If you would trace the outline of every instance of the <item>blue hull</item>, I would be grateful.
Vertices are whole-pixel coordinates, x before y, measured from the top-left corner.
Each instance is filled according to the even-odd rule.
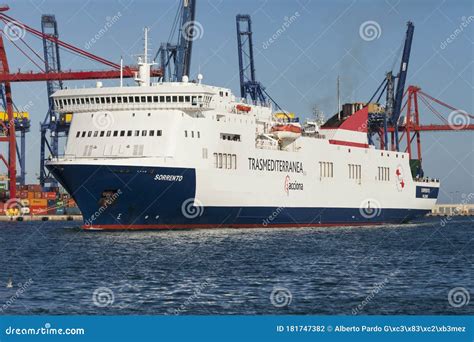
[[[360,208],[314,208],[242,207],[217,207],[201,206],[194,201],[196,188],[196,176],[195,169],[152,167],[78,165],[48,165],[48,169],[72,196],[77,203],[83,215],[85,228],[120,229],[149,229],[239,227],[293,227],[359,225],[390,223],[403,223],[426,214],[429,210],[397,209],[380,209],[372,213],[361,213]]]

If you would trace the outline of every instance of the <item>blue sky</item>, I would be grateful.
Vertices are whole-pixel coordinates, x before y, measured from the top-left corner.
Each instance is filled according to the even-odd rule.
[[[395,71],[399,67],[397,53],[402,43],[408,19],[415,23],[415,31],[407,83],[420,86],[425,92],[469,113],[474,113],[473,93],[474,21],[474,2],[466,0],[455,1],[401,0],[373,1],[303,0],[243,1],[198,0],[196,19],[199,23],[200,35],[194,43],[191,78],[201,71],[206,83],[227,86],[238,94],[238,66],[235,25],[235,14],[252,14],[257,75],[273,98],[283,107],[303,117],[309,116],[315,105],[329,118],[336,108],[335,82],[340,74],[342,101],[368,101],[388,70],[395,64]],[[136,55],[142,51],[142,34],[144,25],[150,27],[151,50],[155,53],[160,43],[167,40],[177,7],[177,1],[140,1],[136,0],[104,1],[11,1],[9,15],[28,25],[39,29],[41,14],[56,14],[61,39],[117,63],[122,55],[126,64],[134,64]],[[474,191],[474,132],[469,132],[422,133],[424,168],[427,175],[440,178],[442,182],[441,202],[461,201],[463,195]],[[39,155],[39,123],[44,117],[47,109],[46,88],[44,82],[13,85],[14,102],[20,107],[28,105],[32,121],[32,129],[28,136],[27,181],[33,182],[38,173]],[[63,52],[62,57],[63,69],[102,69],[106,67]],[[38,70],[7,41],[7,49],[11,70]],[[360,26],[369,21],[378,24],[375,40],[361,35]],[[421,109],[421,123],[441,123],[423,105]],[[90,43],[110,19],[118,15],[119,19],[94,43]],[[41,41],[28,35],[24,39],[42,54]],[[69,87],[90,85],[94,82],[67,82]],[[293,15],[291,22],[283,32],[277,32]],[[463,23],[467,23],[461,33],[454,33]],[[104,82],[113,85],[119,81]],[[445,118],[451,112],[444,110]],[[445,42],[452,35],[451,43]]]

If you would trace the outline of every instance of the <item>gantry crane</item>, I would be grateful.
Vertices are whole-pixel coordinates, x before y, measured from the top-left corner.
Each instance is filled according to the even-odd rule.
[[[52,186],[57,186],[57,182],[45,167],[46,155],[46,147],[53,158],[58,155],[60,137],[67,137],[69,130],[70,123],[65,114],[61,115],[55,111],[53,98],[50,96],[56,91],[63,88],[63,82],[60,80],[46,80],[48,101],[48,110],[45,118],[40,126],[41,137],[40,148],[40,167],[39,180],[41,187],[48,183]],[[41,24],[43,36],[43,47],[44,53],[45,73],[56,73],[61,71],[59,48],[57,41],[58,37],[58,26],[54,15],[42,15],[41,20]],[[53,39],[45,39],[49,37]]]
[[[180,82],[184,76],[190,76],[190,72],[191,60],[193,41],[199,33],[195,31],[196,0],[182,0],[175,19],[168,43],[162,43],[153,60],[159,59],[159,64],[163,74],[163,80],[170,81]],[[178,31],[177,44],[170,43],[174,35]],[[178,23],[180,19],[179,28],[177,27]]]
[[[26,135],[30,130],[31,123],[30,125],[29,113],[23,110],[20,110],[13,102],[14,114],[14,120],[15,132],[19,134],[20,141],[20,145],[18,145],[18,140],[16,143],[16,148],[18,161],[20,169],[20,174],[17,178],[17,182],[21,185],[25,185],[26,173]],[[6,99],[5,88],[4,84],[0,84],[0,98],[2,104],[1,106],[4,112],[0,112],[0,120],[2,124],[0,127],[0,136],[8,136],[8,127],[10,123],[6,109]]]
[[[255,66],[254,61],[251,18],[250,15],[242,14],[238,14],[236,18],[237,38],[238,48],[239,68],[240,86],[241,97],[250,100],[254,103],[266,103],[267,101],[265,90],[261,83],[256,80]]]
[[[391,71],[387,73],[386,77],[368,103],[370,103],[378,94],[377,104],[385,91],[386,93],[386,102],[385,111],[381,113],[369,113],[368,132],[369,143],[374,145],[373,136],[378,135],[381,149],[396,151],[400,151],[400,144],[404,142],[404,151],[409,153],[412,170],[418,169],[422,174],[421,131],[463,131],[474,130],[474,125],[470,124],[470,120],[474,118],[472,115],[447,104],[425,93],[418,86],[410,86],[405,90],[406,79],[414,30],[413,22],[408,22],[399,74],[394,77]],[[427,109],[433,113],[441,120],[443,124],[433,124],[425,125],[421,124],[419,112],[419,99],[424,103]],[[436,109],[435,104],[451,111],[451,115],[455,114],[463,124],[458,125],[454,122],[449,122],[440,111]],[[412,145],[416,141],[416,159],[414,155]],[[404,117],[400,115],[406,108],[406,113]],[[397,79],[396,91],[394,91],[395,79]],[[390,147],[388,140],[389,132],[391,137]]]

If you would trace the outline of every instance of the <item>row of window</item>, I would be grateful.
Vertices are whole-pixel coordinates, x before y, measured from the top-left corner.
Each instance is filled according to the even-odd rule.
[[[323,178],[332,178],[334,177],[333,168],[333,162],[319,162],[320,177]]]
[[[216,153],[214,153],[214,164],[215,168],[224,169],[237,169],[237,163],[236,154]]]
[[[319,161],[319,170],[320,178],[334,178],[334,173],[333,162],[327,162]],[[348,178],[350,179],[361,180],[362,176],[362,169],[361,165],[355,164],[348,164]],[[378,167],[378,175],[377,180],[382,181],[390,181],[390,167]]]
[[[121,137],[128,136],[126,137],[137,136],[148,136],[152,137],[156,135],[157,136],[162,136],[162,130],[119,130],[115,130],[113,131],[110,130],[106,131],[76,131],[76,138],[93,137],[112,137],[110,136],[116,137],[120,136]]]
[[[349,179],[352,179],[361,180],[361,165],[352,164],[348,164],[349,174]]]
[[[149,95],[147,96],[108,96],[86,97],[59,99],[55,99],[55,106],[60,109],[64,109],[64,106],[76,105],[105,104],[150,103],[189,103],[193,105],[203,102],[210,102],[212,96],[208,95],[197,95],[193,96],[189,95],[183,96],[185,95]]]
[[[381,181],[390,181],[390,168],[388,167],[378,167],[378,180]]]
[[[196,135],[194,131],[189,131],[189,135],[187,130],[184,131],[185,135],[185,138],[191,137],[192,138],[200,138],[200,131],[198,131],[197,130]]]

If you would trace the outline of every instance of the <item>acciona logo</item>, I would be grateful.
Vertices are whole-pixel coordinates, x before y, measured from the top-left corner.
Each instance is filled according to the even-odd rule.
[[[285,178],[284,185],[284,190],[288,196],[290,192],[290,191],[297,190],[303,191],[303,183],[302,183],[295,181],[292,182],[290,177],[288,174]]]

